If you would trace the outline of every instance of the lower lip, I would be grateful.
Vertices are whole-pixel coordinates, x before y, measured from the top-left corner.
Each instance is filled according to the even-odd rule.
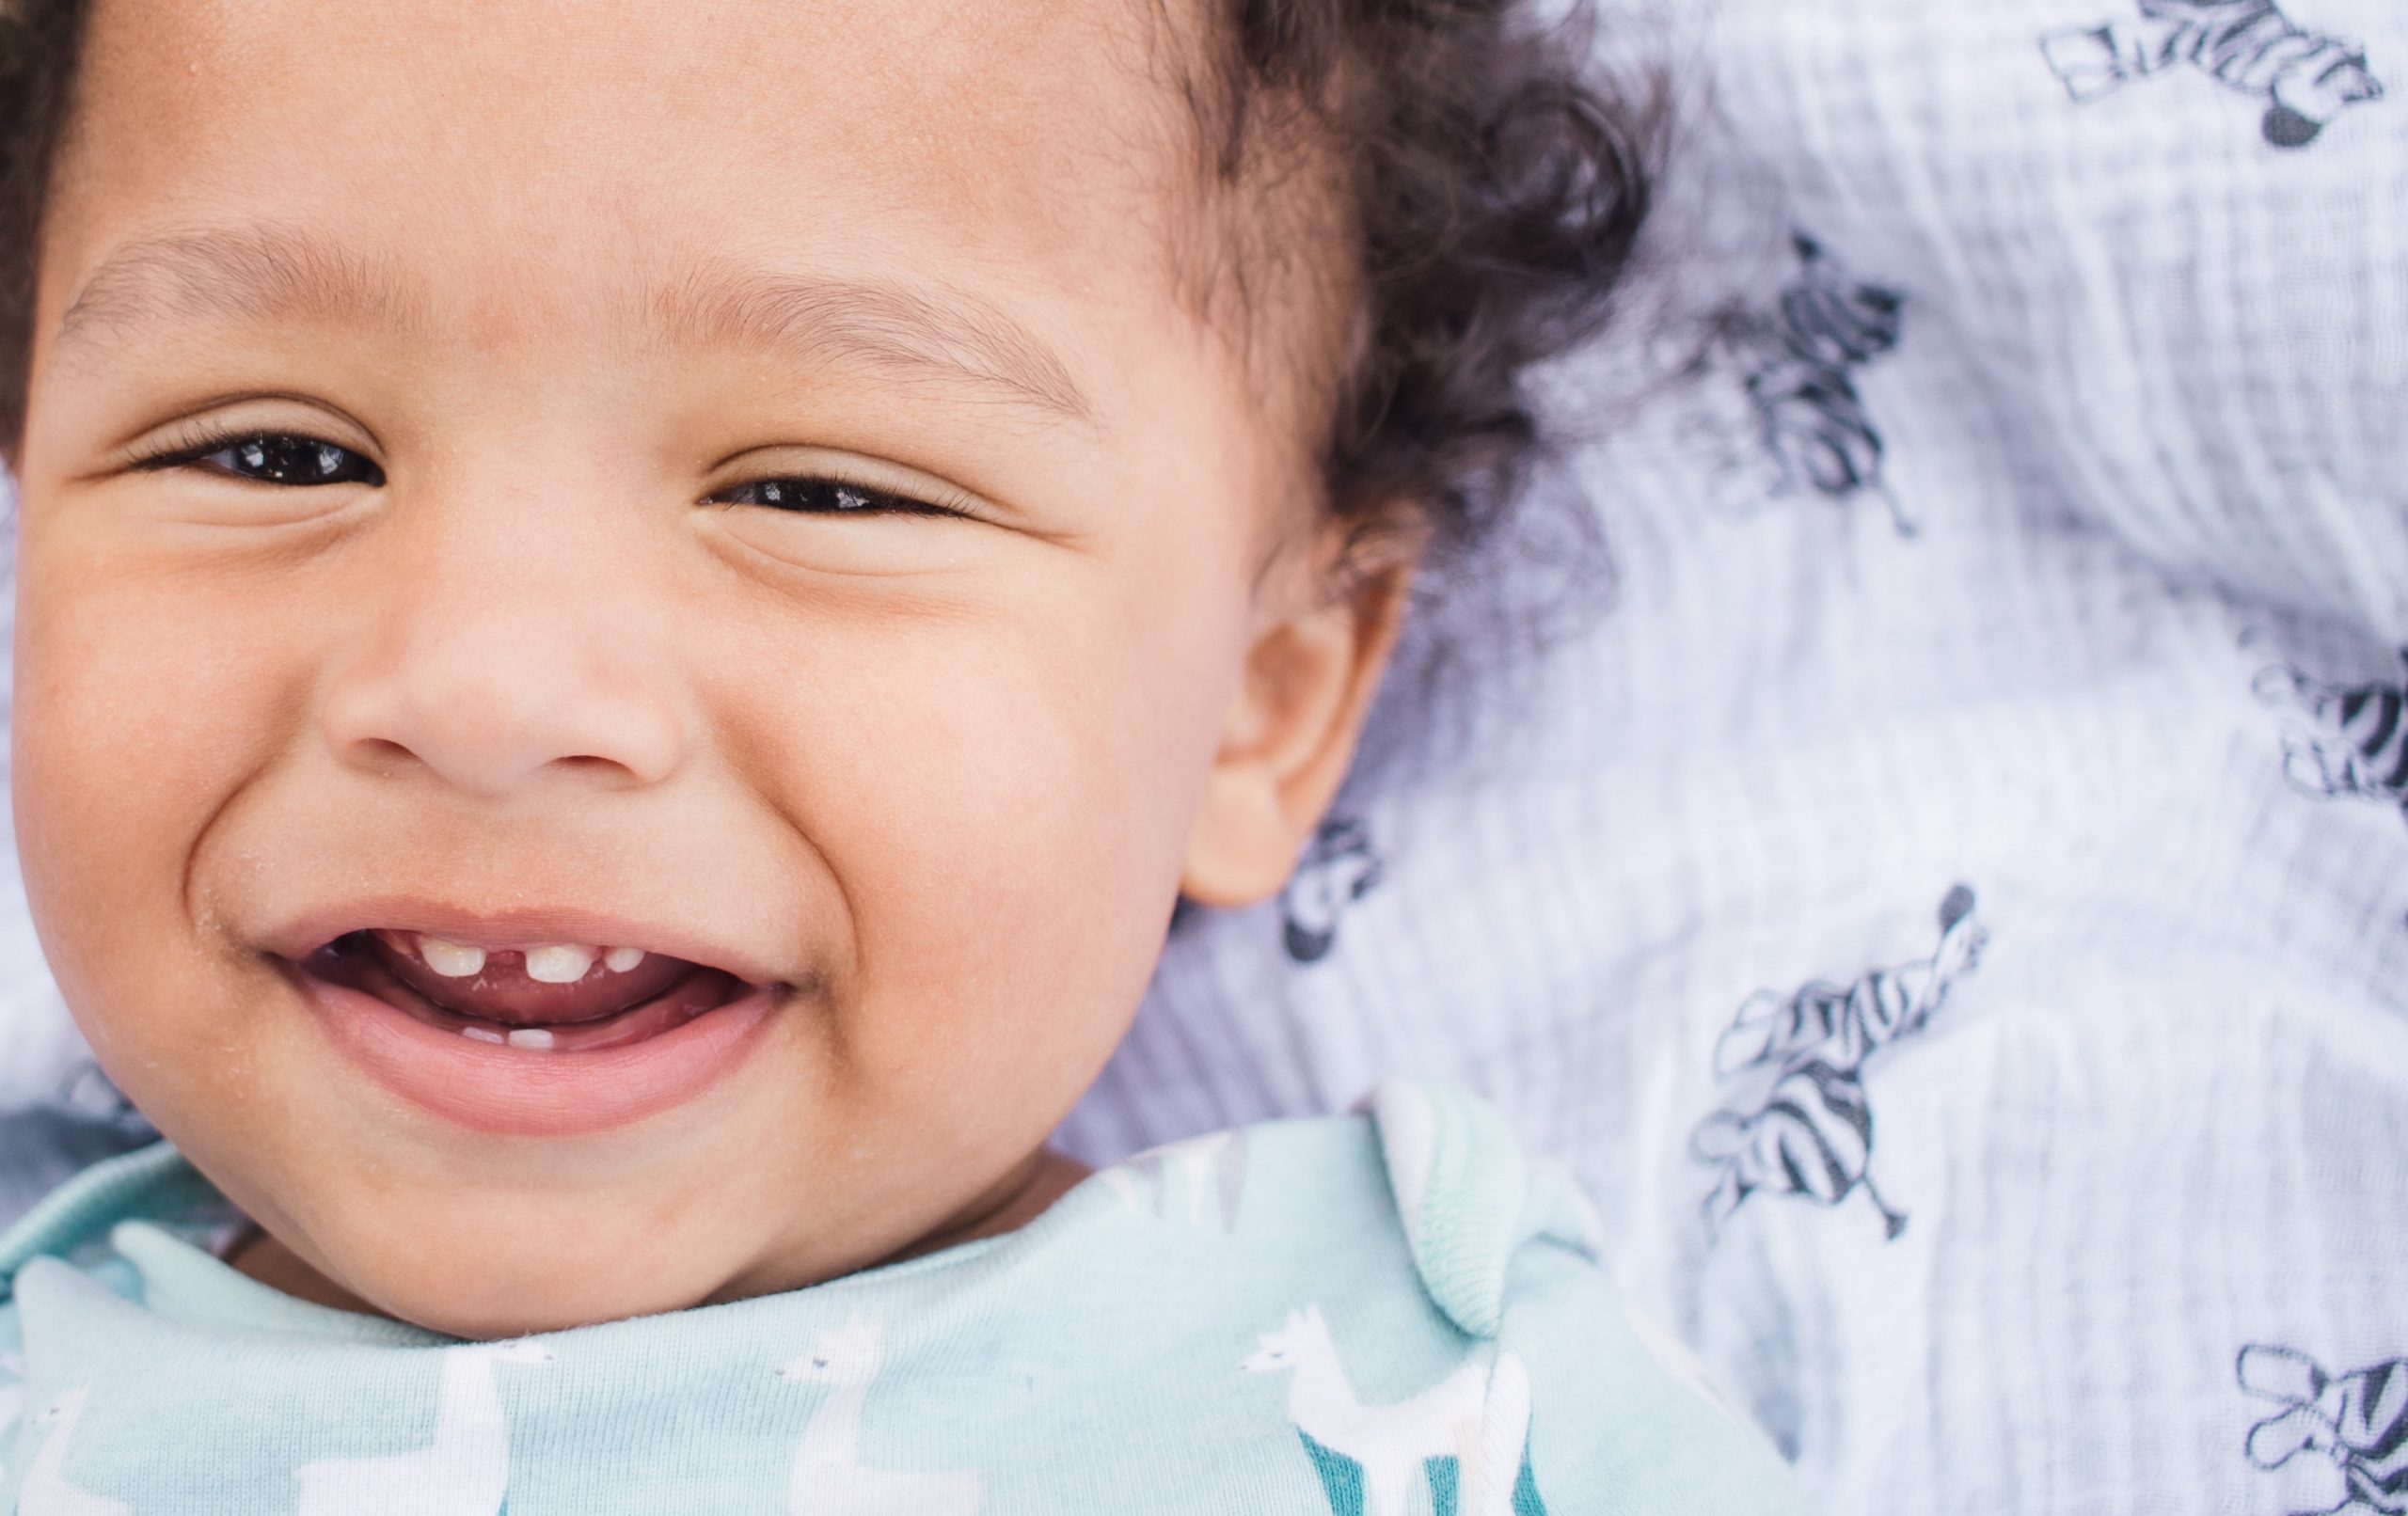
[[[630,1124],[696,1099],[742,1065],[760,1039],[754,1034],[778,1005],[784,987],[763,985],[657,1037],[589,1052],[539,1050],[479,1042],[435,1027],[362,990],[337,984],[288,964],[283,967],[325,1021],[338,1045],[380,1083],[420,1107],[465,1128],[499,1135],[564,1137],[596,1132]]]

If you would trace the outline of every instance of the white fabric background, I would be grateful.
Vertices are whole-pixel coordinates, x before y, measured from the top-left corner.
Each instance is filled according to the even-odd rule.
[[[2389,94],[2347,107],[2305,149],[2264,139],[2266,98],[2179,67],[2077,105],[2038,45],[2055,28],[2147,18],[2128,0],[1972,6],[1734,0],[1692,34],[1718,73],[1719,130],[1699,134],[1659,238],[1686,250],[1668,320],[1594,362],[1617,385],[1719,309],[1769,310],[1800,273],[1786,234],[1802,229],[1853,276],[1903,295],[1897,343],[1847,371],[1886,446],[1877,486],[1838,496],[1780,481],[1754,437],[1743,363],[1726,352],[1576,463],[1618,559],[1621,602],[1544,668],[1526,725],[1481,744],[1482,773],[1365,786],[1346,799],[1385,864],[1317,964],[1291,959],[1276,908],[1200,921],[1176,940],[1134,1035],[1067,1134],[1099,1155],[1236,1119],[1342,1104],[1393,1067],[1469,1077],[1605,1203],[1627,1286],[1687,1332],[1839,1510],[2285,1512],[2342,1503],[2353,1455],[2249,1440],[2292,1403],[2242,1386],[2240,1355],[2253,1345],[2305,1355],[2335,1375],[2408,1358],[2408,819],[2395,798],[2313,795],[2285,778],[2285,740],[2314,726],[2269,697],[2286,666],[2330,682],[2402,683],[2408,582],[2408,10],[2330,3],[2299,19],[2354,37]],[[1972,888],[1988,947],[1928,1025],[1864,1063],[1875,1179],[1908,1225],[1891,1241],[1871,1202],[1758,1192],[1711,1238],[1700,1210],[1718,1176],[1690,1147],[1701,1122],[1747,1092],[1713,1075],[1713,1044],[1747,999],[1929,956],[1954,883]],[[1307,875],[1295,908],[1317,921],[1324,888]]]

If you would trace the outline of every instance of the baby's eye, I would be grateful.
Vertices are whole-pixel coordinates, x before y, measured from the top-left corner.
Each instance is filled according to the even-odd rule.
[[[721,492],[710,498],[716,503],[762,506],[800,513],[955,515],[960,513],[947,508],[879,489],[833,479],[808,477],[787,477],[760,480]]]
[[[277,486],[310,486],[351,483],[384,484],[384,474],[375,464],[349,449],[310,437],[280,434],[265,434],[210,443],[152,461],[150,466],[160,468],[192,464],[234,477]]]

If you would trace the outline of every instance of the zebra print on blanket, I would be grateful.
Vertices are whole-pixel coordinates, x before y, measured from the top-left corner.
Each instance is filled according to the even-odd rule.
[[[1976,965],[1988,933],[1973,921],[1975,895],[1960,883],[1948,891],[1939,909],[1940,942],[1930,958],[1869,971],[1845,987],[1814,980],[1790,995],[1763,990],[1746,1000],[1715,1049],[1715,1072],[1725,1079],[1770,1072],[1770,1085],[1757,1098],[1728,1106],[1703,1120],[1691,1136],[1693,1157],[1719,1168],[1718,1180],[1703,1207],[1709,1233],[1716,1235],[1741,1205],[1758,1192],[1798,1196],[1832,1208],[1861,1191],[1881,1217],[1888,1240],[1902,1235],[1909,1219],[1884,1199],[1873,1181],[1874,1121],[1861,1075],[1877,1051],[1922,1029],[1943,1003],[1953,982]]]
[[[1327,956],[1336,940],[1339,920],[1347,910],[1382,883],[1386,866],[1364,824],[1354,817],[1332,815],[1319,827],[1280,897],[1284,946],[1291,961],[1308,966]]]
[[[2339,1503],[2294,1516],[2338,1516],[2357,1512],[2399,1516],[2408,1513],[2408,1359],[2394,1359],[2333,1375],[2306,1354],[2279,1345],[2251,1344],[2237,1354],[2236,1375],[2242,1389],[2280,1407],[2249,1428],[2244,1446],[2249,1461],[2263,1471],[2281,1467],[2309,1451],[2330,1461],[2341,1477]]]
[[[2041,52],[2075,103],[2090,103],[2131,82],[2187,65],[2235,91],[2267,101],[2260,125],[2262,137],[2276,148],[2296,149],[2311,143],[2333,118],[2353,104],[2379,100],[2384,92],[2361,47],[2295,24],[2273,0],[2139,0],[2139,15],[2092,26],[2054,30],[2041,39]]]
[[[2285,774],[2304,793],[2322,798],[2355,797],[2399,806],[2408,817],[2408,683],[2337,685],[2315,680],[2296,669],[2277,666],[2261,671],[2253,686],[2260,700],[2288,709],[2292,717],[2283,731]],[[2400,651],[2403,666],[2408,666],[2408,647]]]
[[[1771,477],[1747,477],[1748,487],[1776,498],[1809,493],[1840,501],[1869,491],[1884,500],[1901,535],[1913,535],[1914,526],[1889,492],[1883,475],[1884,444],[1856,383],[1855,372],[1897,347],[1906,298],[1895,290],[1857,278],[1814,238],[1792,231],[1798,273],[1766,306],[1735,305],[1711,318],[1701,362],[1737,375],[1748,419],[1716,418],[1709,425],[1715,434],[1753,431],[1744,450],[1730,434],[1699,437],[1707,454],[1722,456],[1726,472],[1755,476],[1748,455],[1763,458]]]

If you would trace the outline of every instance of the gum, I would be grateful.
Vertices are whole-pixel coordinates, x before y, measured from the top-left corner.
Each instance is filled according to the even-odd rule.
[[[552,1035],[549,1049],[528,1050],[522,1038],[515,1050],[536,1050],[554,1056],[623,1048],[659,1036],[741,997],[749,987],[730,973],[669,959],[678,973],[666,987],[643,1000],[602,1016],[573,1021],[543,1020],[531,1018],[505,1020],[470,1015],[436,1003],[421,994],[388,965],[389,951],[341,950],[339,945],[323,951],[302,966],[304,971],[367,994],[430,1027],[458,1034],[467,1046],[482,1049],[509,1041],[509,1033],[540,1028]]]
[[[415,954],[410,934],[377,930],[351,935],[337,944],[346,956],[374,963],[420,999],[443,1010],[505,1027],[535,1025],[554,1026],[597,1022],[657,997],[704,967],[668,955],[649,955],[631,971],[613,971],[599,956],[582,978],[565,983],[541,982],[526,974],[522,951],[515,948],[488,949],[484,966],[474,975],[454,978],[438,973]]]

